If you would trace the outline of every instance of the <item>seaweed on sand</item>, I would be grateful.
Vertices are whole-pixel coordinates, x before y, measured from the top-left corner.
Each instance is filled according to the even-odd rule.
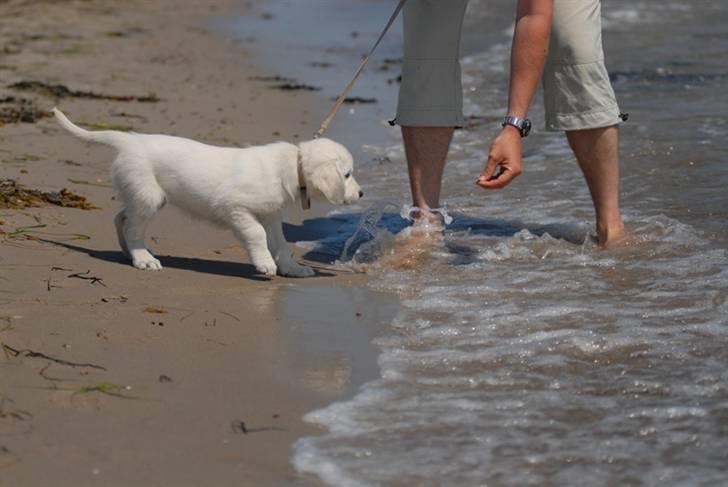
[[[51,84],[38,81],[21,81],[9,85],[8,88],[20,91],[25,91],[32,92],[56,98],[76,98],[99,99],[117,101],[156,102],[162,101],[156,95],[152,94],[144,96],[130,95],[116,95],[102,94],[89,91],[73,90],[62,84]]]
[[[317,91],[321,90],[321,88],[303,83],[281,83],[283,84],[276,85],[269,87],[272,89],[276,89],[286,91]]]
[[[90,202],[84,197],[74,193],[64,188],[57,192],[45,192],[34,189],[28,189],[24,187],[15,180],[11,179],[0,179],[0,208],[21,209],[32,207],[40,207],[46,204],[51,204],[63,207],[76,208],[86,210],[99,209]]]
[[[10,123],[34,123],[43,118],[52,116],[50,112],[38,108],[33,101],[23,98],[18,98],[11,96],[0,98],[0,126]]]
[[[377,103],[377,98],[367,98],[356,96],[352,97],[345,97],[343,101],[344,104],[370,104]]]
[[[311,85],[305,83],[301,83],[294,79],[277,75],[271,76],[252,76],[248,78],[255,81],[268,82],[274,82],[279,84],[271,85],[267,88],[287,91],[318,91],[322,88]]]
[[[27,349],[17,349],[11,346],[6,343],[0,342],[0,347],[5,354],[6,358],[13,357],[37,358],[47,360],[54,363],[74,368],[88,368],[105,371],[107,370],[105,367],[91,363],[80,363],[54,357],[38,351]]]
[[[71,397],[81,394],[86,394],[96,392],[115,397],[127,399],[135,399],[135,397],[125,394],[124,391],[130,390],[131,386],[124,386],[109,382],[100,382],[100,383],[84,386],[74,391]]]

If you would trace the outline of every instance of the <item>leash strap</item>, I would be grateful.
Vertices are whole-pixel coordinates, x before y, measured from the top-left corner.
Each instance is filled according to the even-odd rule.
[[[332,108],[315,134],[313,138],[318,138],[323,135],[343,103],[346,97],[351,90],[354,84],[378,46],[386,34],[406,2],[406,0],[399,0],[398,4],[381,34],[369,52],[362,61],[355,72],[353,76],[335,102]]]

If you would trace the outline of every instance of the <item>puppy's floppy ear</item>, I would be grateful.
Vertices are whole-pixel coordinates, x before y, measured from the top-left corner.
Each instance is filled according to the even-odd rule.
[[[332,203],[339,205],[345,204],[345,188],[343,175],[340,174],[337,163],[337,155],[331,151],[327,150],[320,144],[316,144],[316,141],[300,144],[302,169],[307,186],[310,186],[320,192]]]
[[[343,182],[343,178],[339,171],[335,159],[316,164],[309,176],[306,177],[307,183],[319,191],[332,203],[339,205],[345,204],[345,188]]]

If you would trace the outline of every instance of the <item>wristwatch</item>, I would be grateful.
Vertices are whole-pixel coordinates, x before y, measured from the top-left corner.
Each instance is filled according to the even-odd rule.
[[[518,117],[512,116],[505,116],[503,120],[502,127],[505,127],[506,125],[510,125],[518,129],[522,137],[527,137],[531,129],[531,121],[528,119],[523,119]]]

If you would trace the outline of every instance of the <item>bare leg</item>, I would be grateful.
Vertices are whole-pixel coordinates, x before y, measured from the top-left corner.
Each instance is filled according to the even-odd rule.
[[[610,127],[566,132],[567,138],[583,173],[591,194],[596,214],[596,223],[598,243],[604,247],[616,243],[624,238],[624,225],[620,211],[619,192],[619,134],[617,126]]]
[[[402,132],[407,161],[413,205],[423,209],[439,207],[439,202],[442,178],[450,143],[454,132],[454,127],[422,127],[402,126]],[[422,267],[432,251],[441,245],[443,224],[440,216],[433,212],[424,214],[413,213],[411,216],[416,219],[416,224],[408,228],[399,235],[394,245],[382,260],[383,265],[400,269],[411,269]]]
[[[442,178],[450,143],[454,132],[454,127],[403,127],[402,132],[407,160],[412,199],[415,206],[422,208],[438,208],[439,202]]]

